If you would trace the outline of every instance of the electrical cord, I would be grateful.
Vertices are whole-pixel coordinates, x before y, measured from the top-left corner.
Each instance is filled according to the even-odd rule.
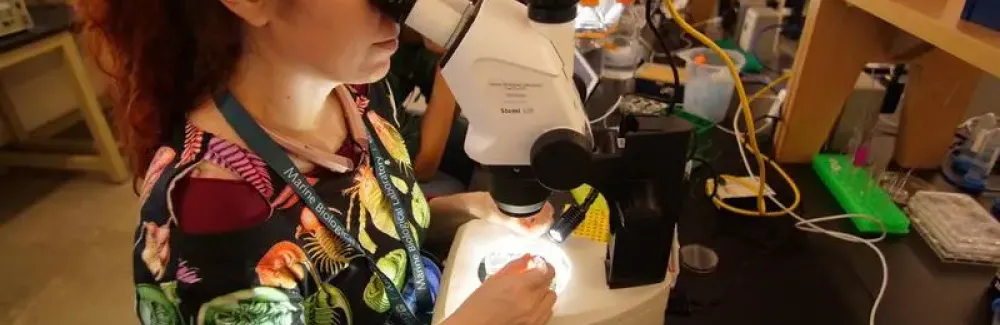
[[[673,80],[672,87],[672,92],[670,98],[669,105],[667,110],[671,113],[675,112],[678,94],[680,90],[679,72],[673,57],[674,49],[668,46],[666,41],[661,35],[658,27],[653,20],[653,7],[651,3],[646,5],[645,9],[646,19],[646,24],[650,29],[666,55],[666,59],[671,71]]]
[[[765,86],[769,84],[771,82],[766,81],[750,80],[745,80],[742,82],[746,85],[754,85]],[[772,89],[770,89],[771,94],[777,95],[779,91],[772,88]]]
[[[758,134],[770,127],[781,120],[779,116],[764,115],[766,116],[761,116],[755,119],[755,123],[767,119],[766,124],[760,126],[754,131]],[[732,135],[737,135],[734,131],[726,128],[719,124],[715,124],[715,128],[720,131],[727,134]]]
[[[751,103],[762,96],[768,91],[772,90],[779,84],[790,79],[792,73],[786,73],[779,77],[780,78],[775,79],[768,84],[763,88],[754,93],[748,100]]]
[[[888,266],[884,255],[875,244],[885,238],[887,234],[887,230],[881,220],[871,216],[859,214],[845,214],[816,218],[808,220],[798,215],[794,210],[798,202],[790,208],[781,203],[775,196],[764,191],[766,185],[764,155],[760,152],[754,131],[747,134],[750,141],[747,145],[747,149],[753,153],[757,159],[760,174],[757,186],[758,206],[758,213],[762,214],[767,212],[763,202],[765,197],[799,221],[794,225],[798,230],[822,234],[851,243],[861,243],[872,249],[880,261],[882,272],[882,281],[869,315],[869,324],[874,325],[878,308],[884,296],[888,280]],[[851,234],[823,229],[817,225],[818,223],[854,218],[863,218],[871,220],[880,226],[882,233],[877,239],[865,239]],[[689,25],[678,12],[673,4],[673,0],[664,0],[665,5],[675,20],[682,28],[719,55],[725,63],[733,80],[740,80],[739,72],[735,65],[722,49],[717,46],[706,36]],[[754,119],[750,110],[749,99],[741,82],[735,82],[737,94],[740,98],[740,105],[737,111],[742,112],[746,123],[749,130],[754,130]],[[733,118],[733,127],[741,158],[745,168],[750,177],[754,179],[754,174],[751,168],[744,149],[743,139],[738,126],[739,118]],[[800,196],[799,190],[795,184],[776,163],[768,159],[776,170],[785,177],[796,196]],[[742,184],[749,189],[754,189],[753,184]]]
[[[758,192],[758,211],[755,212],[730,205],[720,198],[713,198],[713,202],[720,208],[738,214],[753,216],[767,216],[771,217],[785,215],[800,204],[800,192],[796,184],[778,164],[761,153],[755,145],[742,143],[742,137],[738,127],[739,117],[733,117],[733,130],[728,130],[718,125],[720,130],[735,136],[739,145],[744,146],[758,157],[758,161],[764,160],[782,176],[793,192],[794,201],[790,209],[785,209],[781,211],[768,212],[765,207],[761,209],[760,202],[766,194],[766,184],[763,179],[759,180],[761,188]],[[749,104],[758,99],[765,93],[779,84],[789,79],[791,73],[783,75],[756,92],[749,98],[745,98],[745,92],[739,93],[742,99],[747,99],[747,109],[738,108],[737,115],[744,112],[744,117],[750,115]],[[752,183],[732,175],[720,175],[725,181],[733,181],[749,189],[754,190]],[[741,147],[740,153],[747,171],[751,179],[756,180],[748,162],[744,151]],[[754,137],[767,126],[754,130]],[[762,162],[757,165],[762,172],[766,167]],[[750,127],[753,128],[756,120],[751,117]]]
[[[687,159],[691,162],[691,160],[700,162],[700,165],[692,170],[691,173],[692,174],[698,169],[703,167],[707,169],[716,184],[720,183],[721,178],[719,174],[715,170],[708,161],[704,159],[699,157],[692,156]],[[717,194],[717,186],[713,186],[711,193],[707,194],[708,198],[712,199],[716,198]]]
[[[670,11],[671,16],[678,25],[693,37],[719,55],[720,59],[724,62],[728,69],[730,75],[734,81],[741,80],[738,69],[733,61],[722,49],[706,36],[689,25],[684,19],[673,5],[673,0],[664,0],[666,8]],[[766,168],[764,159],[759,150],[755,150],[755,154],[759,169],[759,186],[757,190],[758,195],[757,200],[758,211],[765,214],[766,208],[764,191],[766,184]],[[735,82],[735,86],[740,100],[740,105],[746,109],[742,111],[746,123],[752,126],[754,119],[750,110],[749,100],[742,82]],[[752,148],[759,148],[755,133],[752,132],[748,134],[749,142]],[[738,137],[738,141],[742,142],[742,137]]]
[[[749,98],[749,102],[752,103],[763,96],[763,95],[769,91],[774,91],[775,87],[779,84],[789,79],[791,75],[789,72],[783,75],[767,84],[761,89],[756,92]],[[716,128],[725,133],[732,135],[736,135],[736,131],[727,129],[716,123]],[[766,129],[774,124],[772,121],[768,121],[768,123],[761,126],[754,130],[755,133],[759,133]],[[756,122],[763,118],[767,118],[768,116],[763,117],[753,120]],[[735,120],[739,118],[734,117]]]
[[[753,216],[761,216],[774,217],[781,216],[792,213],[794,209],[798,207],[801,202],[801,194],[794,182],[791,178],[776,162],[768,158],[766,160],[772,167],[789,185],[792,189],[794,200],[790,208],[786,207],[779,211],[763,212],[749,210],[736,207],[726,202],[721,197],[713,196],[712,201],[717,207],[739,214]],[[721,174],[720,177],[727,182],[733,182],[751,190],[755,188],[754,184],[742,178],[731,175]],[[712,185],[713,193],[717,192],[718,183]],[[751,147],[747,149],[752,151]]]
[[[601,122],[608,118],[612,114],[613,114],[616,109],[620,104],[622,100],[623,96],[619,96],[615,103],[610,106],[602,115],[592,120],[589,120],[589,124],[593,124],[599,122]],[[584,107],[589,107],[590,100],[597,96],[592,96],[587,98],[586,102],[584,103]],[[594,88],[596,92],[600,85],[603,80],[598,80]]]

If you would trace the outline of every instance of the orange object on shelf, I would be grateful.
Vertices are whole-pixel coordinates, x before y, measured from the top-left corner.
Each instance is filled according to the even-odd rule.
[[[600,2],[599,0],[581,0],[579,3],[580,6],[589,7],[595,7],[599,6]]]

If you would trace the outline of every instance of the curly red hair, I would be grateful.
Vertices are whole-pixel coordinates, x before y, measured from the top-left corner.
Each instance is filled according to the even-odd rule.
[[[88,48],[103,72],[109,76],[111,81],[109,94],[113,102],[114,118],[129,161],[137,180],[145,173],[156,149],[167,141],[179,124],[184,123],[186,114],[209,96],[225,87],[242,52],[243,40],[240,19],[217,0],[77,0],[75,7],[81,28],[86,37]]]

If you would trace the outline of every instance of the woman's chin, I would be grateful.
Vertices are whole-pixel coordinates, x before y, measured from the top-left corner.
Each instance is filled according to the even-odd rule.
[[[391,65],[390,61],[387,57],[386,59],[373,61],[366,65],[367,66],[366,73],[367,77],[365,83],[372,83],[382,79],[388,74]]]
[[[337,78],[331,74],[330,76],[332,80],[338,80],[344,83],[351,84],[366,84],[375,82],[384,78],[388,73],[390,69],[390,63],[391,61],[388,56],[381,58],[377,58],[369,55],[365,60],[354,65],[350,75],[346,77]]]

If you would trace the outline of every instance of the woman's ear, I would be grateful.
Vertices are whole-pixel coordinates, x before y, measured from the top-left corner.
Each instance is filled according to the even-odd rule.
[[[271,13],[267,5],[268,0],[218,0],[226,7],[250,25],[256,27],[261,27],[267,24],[271,18]]]

